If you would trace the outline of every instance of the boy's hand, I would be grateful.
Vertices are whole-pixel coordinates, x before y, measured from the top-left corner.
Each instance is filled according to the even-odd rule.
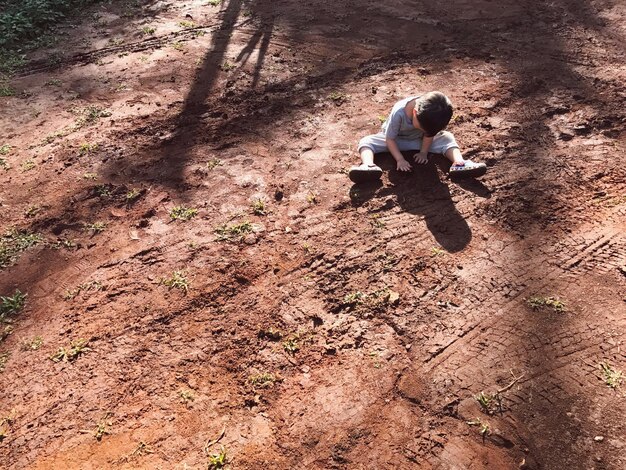
[[[414,159],[416,163],[423,164],[427,163],[428,159],[428,155],[429,154],[420,152],[421,153],[417,153],[414,155]]]
[[[410,171],[413,169],[412,168],[409,162],[403,159],[397,162],[397,170],[400,171]]]

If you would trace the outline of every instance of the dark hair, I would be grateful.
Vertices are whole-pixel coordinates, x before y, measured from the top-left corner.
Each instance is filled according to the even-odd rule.
[[[453,112],[452,104],[446,95],[436,91],[427,93],[419,97],[416,102],[416,114],[420,125],[425,132],[426,136],[432,137],[442,130],[446,128],[452,116]]]

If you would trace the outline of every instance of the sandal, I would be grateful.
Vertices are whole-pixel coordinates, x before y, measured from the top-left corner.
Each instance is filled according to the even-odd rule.
[[[377,181],[381,178],[383,172],[381,168],[376,165],[365,165],[363,164],[358,166],[353,166],[349,171],[348,175],[351,181],[355,183],[361,183]]]
[[[485,163],[476,163],[466,159],[464,165],[453,165],[450,167],[449,174],[452,177],[471,177],[473,178],[482,176],[487,172],[487,167]]]

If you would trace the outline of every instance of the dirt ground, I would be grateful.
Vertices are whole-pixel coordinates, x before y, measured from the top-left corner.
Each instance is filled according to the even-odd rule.
[[[626,382],[619,385],[619,371],[626,371],[626,168],[624,157],[626,111],[626,4],[620,0],[494,1],[249,0],[230,0],[214,5],[204,1],[108,2],[84,11],[53,47],[35,52],[29,65],[9,82],[16,95],[0,99],[0,145],[10,145],[0,177],[0,215],[2,234],[14,227],[41,235],[42,240],[0,271],[0,294],[27,293],[25,309],[10,319],[13,331],[0,345],[5,370],[0,375],[0,467],[20,469],[201,469],[224,448],[229,469],[620,469],[626,466]],[[376,130],[396,99],[430,90],[445,91],[456,107],[451,127],[466,156],[487,163],[490,171],[481,180],[449,181],[441,156],[406,176],[395,171],[390,157],[382,154],[383,182],[372,187],[352,187],[345,170],[358,161],[355,148],[359,138]],[[88,342],[82,354],[55,362],[50,356],[82,339]],[[173,208],[197,209],[189,220],[171,218]],[[600,364],[612,368],[615,388]]]

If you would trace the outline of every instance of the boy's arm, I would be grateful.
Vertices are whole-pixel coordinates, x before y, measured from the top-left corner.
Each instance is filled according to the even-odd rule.
[[[399,149],[395,140],[396,139],[386,138],[386,143],[389,150],[393,157],[397,163],[397,171],[411,171],[411,166],[408,161],[405,160]]]
[[[424,136],[422,142],[421,148],[419,153],[415,154],[414,158],[417,163],[426,163],[428,159],[428,153],[433,141],[433,137]]]

